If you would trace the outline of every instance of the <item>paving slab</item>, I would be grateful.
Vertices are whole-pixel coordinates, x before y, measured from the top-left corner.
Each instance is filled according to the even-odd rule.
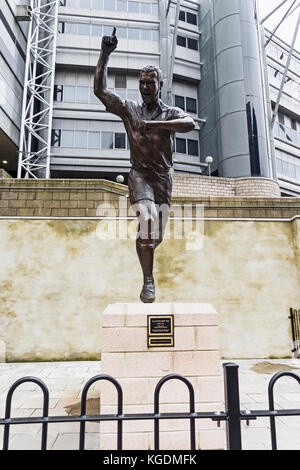
[[[101,373],[101,363],[96,361],[71,362],[27,363],[0,363],[0,417],[4,416],[6,394],[10,386],[18,379],[25,376],[35,376],[42,379],[46,384],[49,390],[50,398],[49,416],[65,416],[67,412],[64,406],[79,402],[84,384],[92,377]],[[230,360],[239,365],[239,375],[241,410],[259,410],[268,409],[268,383],[274,373],[259,373],[252,370],[253,366],[265,362],[275,365],[281,364],[288,367],[299,367],[292,370],[300,376],[300,360],[295,365],[293,360],[286,359],[268,360],[264,359],[260,360]],[[42,416],[42,405],[41,390],[34,384],[25,382],[20,390],[16,390],[12,405],[12,416],[16,417],[37,416]],[[248,450],[265,450],[271,448],[270,427],[270,422],[268,418],[261,418],[251,422],[249,427],[243,422],[242,427],[243,449]],[[78,449],[79,437],[79,423],[66,423],[58,424],[54,423],[49,425],[48,449]],[[300,417],[281,417],[276,419],[279,449],[300,450]],[[276,408],[281,409],[300,409],[300,386],[295,380],[285,377],[275,384],[274,392]],[[41,425],[12,425],[11,430],[10,449],[40,449]],[[86,423],[86,449],[98,449],[99,439],[99,423]],[[98,395],[100,388],[100,384],[95,384],[90,388],[91,398]],[[0,439],[2,439],[3,427],[0,431]]]

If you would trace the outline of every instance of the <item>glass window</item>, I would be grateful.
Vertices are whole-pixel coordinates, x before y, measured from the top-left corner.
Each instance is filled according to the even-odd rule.
[[[159,39],[159,35],[158,30],[152,30],[152,41],[158,41]]]
[[[125,100],[126,98],[126,89],[124,88],[116,88],[115,91],[115,93],[121,97],[121,99]]]
[[[128,12],[135,13],[139,13],[139,2],[135,1],[128,1]]]
[[[83,23],[79,23],[78,26],[78,34],[81,35],[90,35],[90,24]]]
[[[113,27],[111,26],[103,26],[103,35],[106,36],[111,36],[113,31]]]
[[[186,47],[186,38],[182,36],[177,35],[177,45],[184,47]]]
[[[78,2],[78,6],[79,8],[83,8],[87,9],[86,8],[90,9],[91,7],[91,0],[77,0]]]
[[[186,140],[181,138],[176,138],[176,152],[186,154]]]
[[[115,133],[115,148],[120,149],[125,149],[126,147],[126,134],[124,133]]]
[[[133,39],[138,40],[139,38],[139,32],[140,30],[136,28],[128,28],[128,39]]]
[[[51,146],[56,147],[60,147],[61,145],[61,130],[57,130],[53,129],[52,131],[51,140]]]
[[[181,10],[180,11],[179,16],[179,20],[182,21],[186,22],[185,21],[185,12]]]
[[[77,7],[77,0],[67,0],[67,6],[75,8]]]
[[[121,11],[126,12],[127,10],[127,0],[118,0],[117,3],[117,11]]]
[[[186,19],[187,23],[195,25],[197,25],[197,16],[195,14],[187,12],[186,15]]]
[[[300,166],[296,166],[296,178],[299,179],[300,179]]]
[[[75,102],[75,87],[73,86],[64,86],[64,97],[63,95],[64,102]]]
[[[284,161],[282,161],[282,166],[283,174],[287,176],[289,176],[289,166],[288,162]]]
[[[151,14],[151,4],[145,3],[141,3],[141,13],[143,14],[147,14],[145,15]]]
[[[77,130],[75,132],[75,148],[86,148],[87,146],[87,131],[83,131]]]
[[[63,101],[63,85],[54,85],[54,101],[60,102]]]
[[[115,10],[115,0],[104,0],[104,10],[113,11]]]
[[[102,132],[102,149],[112,149],[113,147],[113,133],[111,132]]]
[[[198,141],[196,140],[188,139],[188,154],[193,156],[197,156],[199,155],[198,148]]]
[[[151,30],[142,29],[141,32],[141,40],[151,40]]]
[[[196,39],[188,38],[188,48],[194,50],[198,50],[198,41]]]
[[[68,34],[77,34],[78,28],[78,24],[76,23],[65,23],[65,33]]]
[[[62,6],[66,6],[66,0],[60,0],[59,5]]]
[[[86,86],[79,86],[77,87],[76,102],[81,103],[88,103],[88,87]]]
[[[117,27],[116,30],[116,34],[118,38],[125,38],[126,40],[127,36],[127,28],[125,27]]]
[[[281,124],[285,124],[285,117],[283,113],[279,111],[278,114],[278,120]]]
[[[89,88],[89,102],[92,104],[100,104],[100,102],[96,95],[95,96],[94,89],[92,88],[93,87]]]
[[[177,95],[175,95],[175,106],[181,108],[182,110],[186,110],[185,109],[184,97]]]
[[[197,100],[193,98],[186,97],[186,111],[189,112],[193,113],[197,113]]]
[[[73,147],[73,139],[74,131],[68,130],[62,130],[62,142],[61,146],[66,148],[67,147]]]
[[[126,77],[127,79],[126,75],[122,74],[116,74],[115,77],[115,88],[126,88],[127,86],[127,82]]]
[[[152,15],[158,16],[158,4],[156,3],[152,3]]]
[[[102,26],[100,25],[92,25],[91,32],[92,36],[94,36],[101,37],[102,35]]]
[[[277,158],[276,161],[277,172],[281,174],[282,174],[282,163],[281,159]]]
[[[138,90],[128,89],[127,92],[127,97],[129,100],[138,101],[139,97],[139,92]]]
[[[63,22],[59,22],[58,25],[58,33],[64,33],[65,31],[65,23]]]
[[[297,130],[297,125],[296,120],[292,119],[291,120],[291,127],[293,130]]]
[[[100,147],[100,132],[89,132],[88,139],[88,148],[95,148],[99,149]]]
[[[92,9],[100,10],[103,9],[103,0],[92,0]]]

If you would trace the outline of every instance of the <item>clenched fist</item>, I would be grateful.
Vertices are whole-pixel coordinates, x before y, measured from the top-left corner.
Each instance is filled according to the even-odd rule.
[[[102,43],[101,48],[103,52],[109,55],[110,54],[116,49],[118,42],[116,35],[116,28],[114,27],[112,34],[112,36],[104,36],[102,39]]]

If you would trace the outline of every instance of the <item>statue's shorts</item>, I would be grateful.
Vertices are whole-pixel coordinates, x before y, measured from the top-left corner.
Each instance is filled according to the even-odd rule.
[[[159,205],[166,204],[170,206],[171,202],[172,184],[172,175],[170,170],[163,171],[159,171],[151,169],[148,170],[132,168],[129,174],[128,185],[131,205],[142,200],[150,200]]]

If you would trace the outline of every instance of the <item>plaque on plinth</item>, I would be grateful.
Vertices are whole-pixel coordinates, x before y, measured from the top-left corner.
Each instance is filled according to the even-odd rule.
[[[210,304],[192,303],[165,303],[147,304],[137,303],[123,304],[110,304],[102,314],[102,350],[101,373],[111,375],[119,381],[123,390],[124,414],[154,413],[154,391],[157,384],[162,377],[172,373],[183,375],[190,381],[194,389],[196,411],[222,411],[221,394],[222,389],[218,337],[218,320],[216,311]],[[154,450],[154,422],[150,420],[138,421],[123,421],[123,450]],[[188,450],[190,445],[190,421],[178,419],[160,420],[160,450]],[[189,412],[189,393],[186,385],[182,381],[172,379],[163,385],[160,392],[159,410],[163,413]],[[196,420],[196,449],[223,449],[225,440],[224,427],[218,428],[217,423],[206,420]],[[100,402],[100,414],[117,414],[117,393],[111,383],[101,383]],[[100,449],[107,450],[117,449],[117,422],[101,422],[100,427]]]

